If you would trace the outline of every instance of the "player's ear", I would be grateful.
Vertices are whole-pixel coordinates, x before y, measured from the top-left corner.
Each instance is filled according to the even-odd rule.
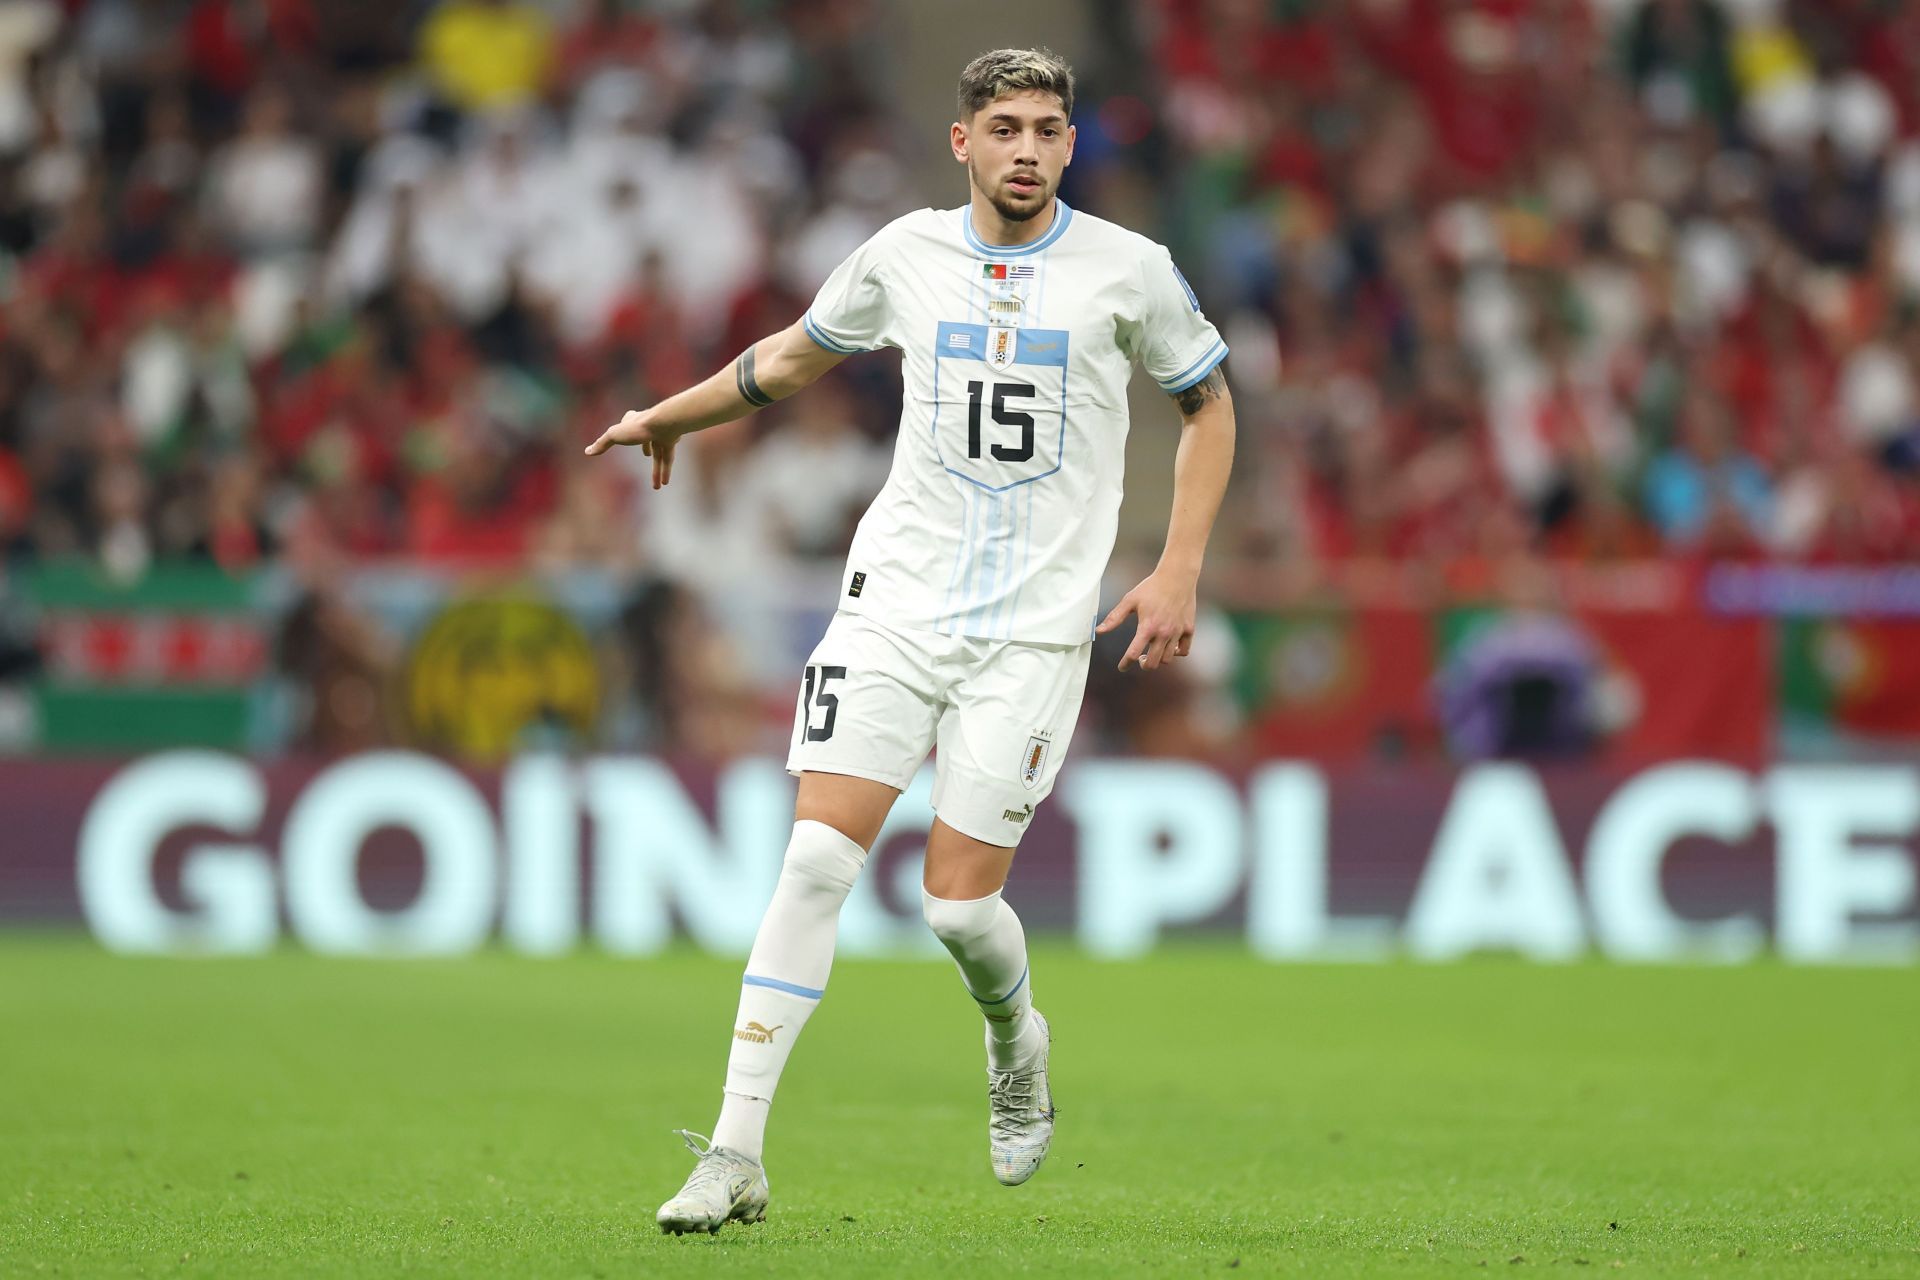
[[[950,125],[950,142],[954,157],[960,163],[966,163],[968,158],[968,134],[966,126],[958,121]]]
[[[1066,131],[1067,148],[1062,166],[1072,164],[1073,152],[1078,130],[1074,125],[1069,124]]]

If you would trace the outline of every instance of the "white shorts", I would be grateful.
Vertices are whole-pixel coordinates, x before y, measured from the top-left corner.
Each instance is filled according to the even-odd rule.
[[[810,657],[800,692],[788,769],[795,774],[810,771],[863,777],[905,790],[932,747],[938,747],[932,805],[940,820],[964,835],[1001,847],[1016,847],[1036,807],[1050,792],[1074,731],[1085,687],[1091,643],[1072,646],[989,640],[891,628],[864,615],[838,612]]]

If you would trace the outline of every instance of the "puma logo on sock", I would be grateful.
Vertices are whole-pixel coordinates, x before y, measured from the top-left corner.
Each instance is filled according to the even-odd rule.
[[[756,1021],[749,1021],[745,1027],[736,1029],[734,1033],[736,1039],[756,1043],[771,1043],[775,1032],[783,1028],[784,1024],[768,1027]]]

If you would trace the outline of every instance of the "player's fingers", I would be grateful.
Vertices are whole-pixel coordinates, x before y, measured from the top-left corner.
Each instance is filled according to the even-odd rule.
[[[669,483],[674,459],[674,450],[671,446],[663,444],[656,449],[656,465],[659,485],[663,487]]]
[[[1156,635],[1149,643],[1143,656],[1141,665],[1146,669],[1151,670],[1159,668],[1166,661],[1167,651],[1173,637],[1165,635]]]
[[[630,410],[623,415],[620,421],[607,429],[591,444],[586,448],[586,456],[597,456],[605,452],[615,444],[632,443],[645,443],[644,438],[637,441],[631,438],[631,430],[641,418],[640,412]]]
[[[1118,665],[1119,670],[1124,671],[1140,658],[1149,638],[1143,627],[1137,630],[1129,646]]]
[[[1189,655],[1193,635],[1192,631],[1185,631],[1180,635],[1173,656],[1184,657]]]
[[[1113,609],[1096,627],[1096,633],[1104,634],[1116,628],[1136,607],[1133,595],[1129,593],[1120,600]]]

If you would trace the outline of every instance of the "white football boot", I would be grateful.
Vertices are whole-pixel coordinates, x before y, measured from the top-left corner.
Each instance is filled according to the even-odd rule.
[[[764,1220],[769,1201],[769,1185],[762,1164],[734,1150],[715,1146],[704,1137],[685,1130],[675,1131],[698,1158],[697,1165],[679,1192],[660,1207],[655,1218],[662,1231],[677,1234],[698,1231],[717,1233],[724,1223],[733,1219],[752,1224]]]
[[[1044,1017],[1035,1009],[1030,1015],[1038,1022],[1044,1046],[1031,1066],[1022,1071],[998,1071],[989,1067],[990,1120],[989,1125],[991,1163],[996,1179],[1004,1185],[1018,1185],[1030,1178],[1047,1156],[1053,1134],[1055,1114],[1048,1084],[1047,1066],[1050,1047],[1050,1030]]]

